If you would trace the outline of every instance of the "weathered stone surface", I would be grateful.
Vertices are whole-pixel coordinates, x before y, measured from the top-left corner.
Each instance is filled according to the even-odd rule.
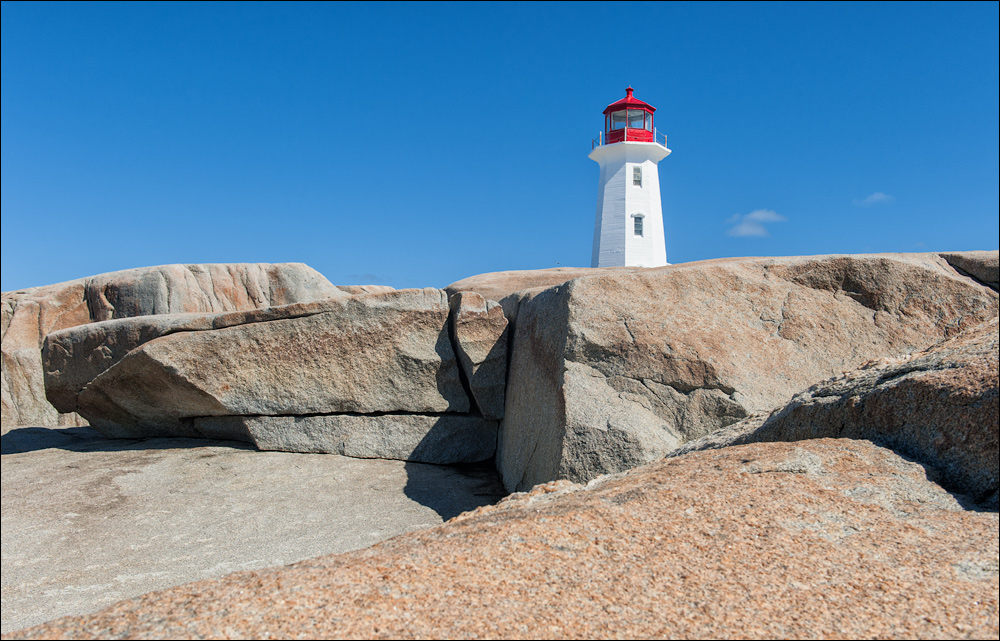
[[[85,423],[77,414],[62,416],[45,398],[42,361],[39,351],[47,333],[92,322],[154,314],[245,310],[347,296],[310,267],[302,264],[211,264],[207,265],[171,265],[124,270],[54,285],[2,293],[2,422],[3,426],[24,425],[77,425]]]
[[[995,250],[991,251],[974,251],[941,253],[940,256],[961,272],[969,275],[984,284],[997,291],[1000,286],[1000,251]]]
[[[676,446],[754,414],[770,411],[809,385],[878,357],[904,356],[997,316],[997,294],[958,274],[935,254],[912,254],[715,260],[648,270],[599,272],[541,292],[521,304],[517,313],[505,416],[498,447],[498,465],[509,490],[522,489],[557,478],[584,480],[662,456]]]
[[[813,386],[776,411],[759,427],[730,440],[734,444],[758,442],[789,441],[828,437],[869,439],[939,469],[944,485],[982,501],[997,493],[1000,463],[1000,397],[998,393],[998,366],[1000,343],[997,318],[909,358],[876,361],[860,369]]]
[[[503,418],[507,362],[508,322],[499,303],[488,301],[476,292],[457,293],[450,298],[452,331],[459,360],[470,386],[471,393],[481,414],[490,420]]]
[[[167,334],[137,347],[89,383],[77,396],[77,410],[105,435],[121,437],[164,435],[196,436],[187,419],[205,416],[407,412],[412,413],[469,412],[470,404],[459,377],[457,361],[448,336],[449,307],[443,290],[425,289],[356,296],[222,317],[212,320],[222,328]]]
[[[380,458],[438,464],[472,463],[488,460],[494,456],[497,434],[497,422],[471,416],[447,414],[433,416],[408,414],[283,416],[232,416],[195,418],[192,424],[196,431],[210,438],[221,438],[252,442],[259,450],[338,454],[358,458]]]
[[[11,638],[602,638],[997,638],[999,523],[995,512],[964,511],[954,498],[928,479],[924,468],[864,441],[822,439],[797,443],[752,444],[661,461],[581,488],[563,480],[461,516],[439,527],[400,536],[367,549],[278,568],[234,574],[142,596],[90,616],[66,618],[14,634]]]
[[[90,322],[90,316],[85,300],[85,281],[81,279],[60,284],[2,293],[0,316],[2,320],[2,337],[0,341],[0,394],[2,398],[0,410],[0,424],[5,427],[20,425],[77,425],[86,423],[77,415],[62,415],[46,401],[40,348],[45,335],[54,330]]]
[[[337,288],[346,293],[352,295],[375,293],[384,293],[392,291],[396,291],[394,287],[381,285],[338,285]]]
[[[62,616],[94,613],[123,599],[201,579],[359,549],[399,534],[436,525],[462,512],[500,499],[504,493],[497,474],[486,465],[456,467],[389,460],[355,459],[333,455],[255,451],[251,445],[201,439],[106,439],[89,427],[61,429],[22,427],[2,430],[2,595],[0,623],[3,634]]]
[[[139,346],[156,338],[179,331],[193,331],[211,329],[215,314],[164,314],[160,315],[118,319],[81,325],[48,334],[43,341],[41,352],[46,398],[60,412],[76,412],[78,395],[88,384]]]
[[[488,300],[500,301],[512,294],[533,289],[545,289],[565,283],[572,279],[584,276],[605,273],[609,271],[628,272],[634,271],[635,268],[624,267],[620,268],[585,268],[562,267],[549,269],[529,270],[517,270],[487,273],[469,277],[448,285],[445,289],[451,296],[460,292],[476,292]]]
[[[93,321],[157,314],[240,311],[347,296],[311,267],[298,263],[282,264],[214,264],[170,265],[125,270],[87,278],[86,297]]]
[[[159,337],[181,332],[215,330],[244,324],[274,321],[314,315],[339,306],[335,299],[221,314],[167,314],[144,316],[91,323],[47,334],[42,349],[46,392],[49,400],[60,412],[76,412],[78,395],[88,384],[135,349]]]
[[[575,278],[604,273],[629,273],[643,268],[626,267],[594,268],[559,267],[547,269],[494,272],[473,276],[453,283],[445,288],[450,296],[462,292],[475,292],[490,300],[498,301],[507,317],[510,329],[514,329],[520,304],[545,290],[565,283]]]

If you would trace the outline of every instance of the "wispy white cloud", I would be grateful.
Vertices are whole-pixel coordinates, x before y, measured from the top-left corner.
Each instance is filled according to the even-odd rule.
[[[764,209],[759,209],[746,214],[735,214],[725,222],[731,226],[727,231],[727,236],[740,237],[750,236],[755,237],[766,237],[770,235],[766,225],[772,223],[783,222],[788,219],[772,210]]]
[[[894,196],[881,192],[875,192],[862,199],[855,199],[852,203],[856,206],[866,206],[864,207],[880,204],[885,204],[893,202],[895,200]]]

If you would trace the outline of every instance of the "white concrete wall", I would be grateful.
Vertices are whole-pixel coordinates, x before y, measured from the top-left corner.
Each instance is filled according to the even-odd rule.
[[[592,261],[593,267],[624,266],[638,266],[653,267],[666,265],[665,239],[657,163],[670,154],[670,150],[656,143],[622,142],[595,148],[588,157],[599,163],[600,173]],[[643,236],[635,236],[633,217],[637,214],[643,216]],[[633,186],[633,169],[636,165],[642,167],[642,186]]]

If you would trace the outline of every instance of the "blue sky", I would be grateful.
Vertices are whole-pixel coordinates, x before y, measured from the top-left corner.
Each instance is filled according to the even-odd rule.
[[[597,191],[598,165],[586,157],[607,104],[623,97],[627,85],[653,106],[673,154],[659,164],[669,261],[674,263],[726,256],[996,249],[998,245],[998,76],[998,3],[610,4],[400,4],[6,3],[2,4],[2,158],[2,289],[6,291],[138,266],[206,262],[306,262],[338,284],[382,283],[398,287],[437,286],[488,271],[589,265]]]

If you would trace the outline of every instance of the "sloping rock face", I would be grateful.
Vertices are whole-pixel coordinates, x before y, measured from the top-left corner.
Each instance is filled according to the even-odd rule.
[[[96,322],[113,319],[159,314],[241,311],[348,296],[315,270],[303,264],[226,264],[174,265],[124,270],[87,278],[86,297],[92,320]]]
[[[998,290],[1000,286],[1000,252],[995,251],[976,251],[941,253],[940,256],[961,273],[966,274],[994,290]]]
[[[220,315],[166,315],[109,321],[53,333],[47,338],[44,351],[49,399],[63,411],[77,411],[104,434],[112,437],[203,436],[250,441],[262,449],[335,453],[439,463],[470,462],[489,459],[495,450],[497,423],[473,411],[451,338],[449,301],[441,289],[394,291]],[[505,364],[506,347],[486,344],[501,340],[503,316],[457,304],[455,313],[463,319],[459,334]],[[492,366],[487,359],[466,373],[466,381],[479,381]],[[485,395],[479,397],[503,407],[502,376],[498,400]]]
[[[560,477],[582,482],[601,474],[620,471],[659,458],[685,442],[787,402],[798,390],[876,358],[910,354],[997,316],[998,294],[959,274],[935,254],[714,260],[649,270],[609,272],[580,278],[525,299],[518,309],[497,463],[509,490],[522,490]]]
[[[732,431],[687,444],[687,450],[716,448],[747,443],[785,441],[832,437],[872,440],[936,468],[945,487],[968,495],[996,510],[1000,461],[1000,399],[998,392],[1000,337],[996,318],[911,357],[873,361],[861,368],[812,386],[762,421],[734,426]]]
[[[303,264],[207,264],[203,265],[171,265],[124,270],[54,285],[3,293],[2,304],[2,395],[2,425],[7,426],[22,425],[45,426],[86,424],[77,414],[62,416],[45,398],[40,348],[47,333],[96,321],[156,314],[246,310],[347,296],[314,270]]]
[[[581,487],[562,480],[461,516],[441,526],[391,539],[362,551],[320,558],[281,568],[235,574],[154,593],[119,604],[91,616],[68,617],[9,636],[13,638],[597,638],[828,638],[996,638],[998,633],[998,515],[964,510],[955,499],[930,480],[922,467],[868,442],[823,439],[794,443],[752,444],[662,461]]]

